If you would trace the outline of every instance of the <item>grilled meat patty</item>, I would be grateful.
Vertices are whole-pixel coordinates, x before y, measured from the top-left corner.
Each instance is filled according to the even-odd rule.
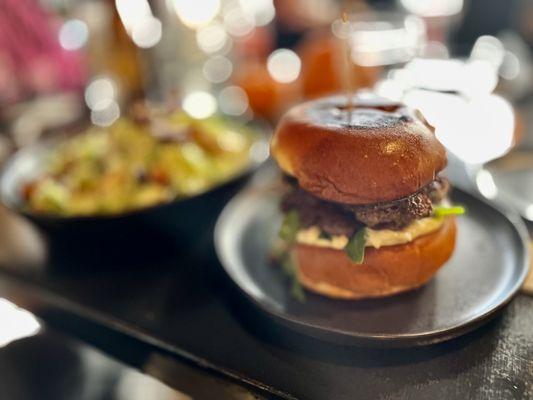
[[[429,217],[432,212],[432,203],[437,203],[445,198],[449,190],[449,184],[446,178],[440,177],[410,196],[395,201],[365,205],[350,205],[326,201],[315,197],[298,186],[297,181],[287,176],[285,180],[288,184],[288,190],[282,199],[281,206],[282,211],[286,212],[292,209],[298,209],[302,227],[319,226],[324,233],[331,235],[343,235],[350,236],[362,226],[367,226],[374,229],[386,229],[399,230],[410,224],[413,220]]]

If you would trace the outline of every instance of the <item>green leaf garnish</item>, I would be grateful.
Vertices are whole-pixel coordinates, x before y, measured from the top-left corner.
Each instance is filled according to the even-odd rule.
[[[300,302],[305,302],[305,293],[297,277],[295,261],[293,259],[290,253],[286,253],[280,261],[281,266],[283,271],[291,281],[291,294],[294,298]]]
[[[304,303],[306,299],[306,296],[304,291],[299,281],[295,278],[292,281],[291,290],[291,294],[295,299],[301,303]]]
[[[439,217],[449,216],[456,215],[461,215],[465,214],[466,210],[463,206],[455,206],[451,207],[441,206],[438,206],[434,207],[433,212],[434,216]]]
[[[289,277],[291,277],[295,275],[295,267],[292,258],[289,253],[285,253],[281,259],[279,260],[283,273]]]
[[[300,227],[300,217],[297,210],[291,210],[285,215],[279,232],[279,236],[284,242],[283,244],[278,246],[274,249],[274,253],[284,273],[291,280],[291,296],[300,302],[305,302],[305,293],[298,279],[297,274],[296,264],[289,250],[290,245],[296,241],[297,234]]]
[[[276,262],[280,260],[284,257],[288,250],[288,248],[287,243],[282,240],[276,240],[270,250],[270,256],[272,260],[276,261]]]
[[[294,242],[296,238],[300,225],[300,218],[297,210],[290,210],[285,216],[280,229],[279,233],[279,237],[283,240],[290,244]]]
[[[344,250],[350,259],[356,263],[360,264],[363,263],[364,259],[365,248],[367,239],[367,232],[366,228],[362,228],[353,235],[345,247]]]

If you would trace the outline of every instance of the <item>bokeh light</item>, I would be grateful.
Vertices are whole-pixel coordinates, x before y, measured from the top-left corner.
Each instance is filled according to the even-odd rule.
[[[275,15],[275,8],[272,0],[239,0],[239,3],[244,13],[248,14],[254,18],[255,24],[257,26],[263,26],[268,24],[274,19]]]
[[[220,0],[175,0],[173,1],[175,12],[183,23],[190,28],[196,28],[204,26],[210,23],[216,16],[220,10],[221,5]]]
[[[115,4],[120,18],[128,34],[131,34],[132,30],[137,24],[141,24],[146,17],[152,16],[151,10],[147,0],[116,0]]]
[[[223,113],[234,116],[240,116],[244,114],[248,109],[249,104],[247,95],[245,91],[241,87],[232,85],[224,88],[220,92],[218,96],[219,107]]]
[[[247,35],[253,30],[255,26],[255,22],[253,17],[245,12],[239,7],[231,7],[225,10],[224,17],[224,25],[229,34],[236,37],[242,37]]]
[[[103,101],[99,102],[95,108],[91,110],[91,122],[95,125],[105,127],[112,125],[120,116],[120,109],[117,102],[113,100],[106,102]]]
[[[77,50],[83,47],[87,43],[89,35],[89,31],[86,23],[78,19],[72,19],[65,22],[61,27],[59,31],[59,42],[62,47],[67,50]]]
[[[294,81],[299,77],[301,68],[301,61],[298,55],[294,51],[287,49],[277,49],[268,57],[267,64],[267,69],[272,78],[278,82],[283,83],[289,83]]]
[[[502,64],[505,52],[504,47],[501,41],[493,36],[485,35],[478,38],[475,43],[471,51],[470,58],[472,60],[481,60],[485,61],[497,69]]]
[[[88,107],[92,110],[102,108],[102,104],[109,104],[115,99],[117,94],[117,90],[115,82],[111,79],[107,77],[95,77],[87,86],[85,90],[85,100]]]
[[[126,30],[131,37],[133,41],[138,47],[145,48],[149,48],[155,46],[162,39],[162,24],[160,20],[153,16],[150,6],[147,0],[116,0],[116,7],[122,22]]]
[[[41,326],[35,316],[27,311],[19,308],[10,302],[4,299],[0,299],[0,318],[2,322],[2,329],[0,329],[0,347],[3,347],[14,341],[37,334],[40,330]]]
[[[197,91],[188,94],[185,97],[182,104],[184,111],[192,117],[198,119],[203,119],[208,117],[212,115],[216,112],[217,106],[216,100],[213,95],[207,92],[201,91]]]
[[[401,4],[405,7],[405,9],[414,14],[424,17],[443,17],[455,15],[461,12],[463,8],[464,2],[463,0],[400,0]]]
[[[516,79],[519,75],[521,70],[520,61],[518,57],[513,53],[509,51],[506,51],[502,64],[499,70],[499,75],[503,78],[507,80],[511,80]]]
[[[142,48],[149,48],[155,46],[161,40],[162,36],[162,25],[161,21],[157,18],[152,16],[148,16],[139,23],[133,27],[131,35],[132,39],[136,45]]]
[[[206,53],[216,53],[224,48],[229,39],[226,31],[223,25],[219,23],[214,23],[199,29],[196,34],[197,43],[200,49]]]
[[[233,70],[233,66],[230,60],[223,56],[213,56],[208,59],[204,64],[203,69],[203,74],[207,80],[213,83],[220,83],[225,81],[229,79],[231,75]]]

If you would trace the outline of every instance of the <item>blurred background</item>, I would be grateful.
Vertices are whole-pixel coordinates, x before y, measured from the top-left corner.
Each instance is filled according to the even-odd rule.
[[[2,155],[33,142],[43,135],[86,121],[102,126],[110,126],[139,98],[181,106],[190,116],[201,119],[217,113],[245,119],[260,118],[273,123],[291,105],[302,100],[348,89],[374,88],[382,95],[403,101],[422,110],[444,144],[462,159],[472,163],[485,162],[500,156],[523,138],[528,115],[520,115],[520,105],[531,102],[533,27],[533,3],[527,0],[382,0],[372,1],[292,0],[5,0],[0,16],[0,124]],[[342,12],[348,13],[349,23],[342,23]]]

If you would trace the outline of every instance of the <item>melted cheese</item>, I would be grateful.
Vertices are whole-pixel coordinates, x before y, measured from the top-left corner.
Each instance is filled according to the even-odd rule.
[[[443,218],[430,217],[418,220],[416,220],[403,229],[398,231],[385,229],[381,230],[374,230],[367,227],[367,236],[366,247],[373,247],[377,249],[384,246],[390,246],[408,243],[419,237],[433,232],[439,229],[444,222]],[[317,246],[339,249],[343,249],[348,242],[349,238],[343,235],[335,236],[328,238],[320,237],[320,229],[315,226],[298,231],[297,240],[299,243]]]

